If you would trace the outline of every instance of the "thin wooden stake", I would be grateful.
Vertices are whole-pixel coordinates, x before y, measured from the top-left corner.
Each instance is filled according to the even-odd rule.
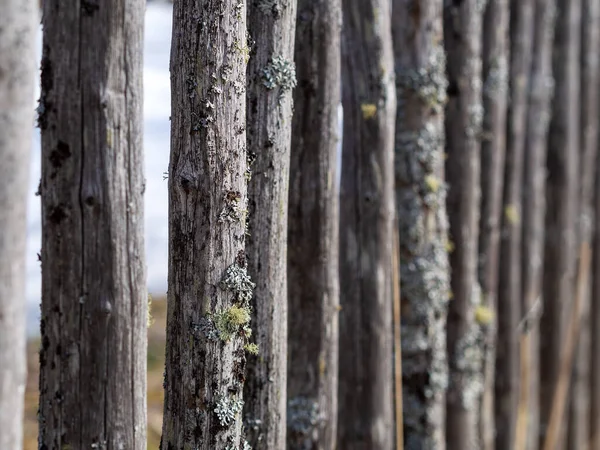
[[[588,279],[591,259],[591,251],[587,242],[582,242],[580,249],[580,260],[577,281],[575,302],[570,320],[565,343],[561,353],[561,360],[559,377],[554,394],[550,419],[544,443],[543,450],[557,450],[557,445],[561,430],[563,416],[569,388],[573,356],[578,338],[585,288]]]
[[[395,408],[396,416],[395,420],[396,424],[396,450],[403,450],[403,410],[402,387],[402,378],[401,327],[400,323],[401,317],[400,295],[399,247],[398,227],[396,222],[394,228],[393,251],[393,261],[392,265],[393,271],[392,277],[393,285],[393,305],[394,327],[395,365]]]

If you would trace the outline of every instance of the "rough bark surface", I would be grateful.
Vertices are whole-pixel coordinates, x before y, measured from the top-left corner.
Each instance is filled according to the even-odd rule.
[[[340,287],[341,296],[340,331],[340,363],[338,449],[393,449],[394,437],[392,355],[393,338],[392,327],[392,249],[394,209],[393,192],[394,177],[393,168],[394,133],[396,113],[396,96],[390,16],[391,3],[386,0],[372,0],[361,2],[343,0],[342,95],[344,112],[342,168],[340,206],[340,279],[344,280]]]
[[[341,0],[298,0],[295,57],[298,83],[294,93],[294,111],[291,150],[288,234],[288,299],[289,319],[287,401],[287,448],[291,450],[335,450],[337,437],[339,280],[338,275],[338,237],[339,215],[337,150],[339,143],[338,107],[341,94],[340,50],[341,12]]]
[[[113,448],[146,449],[146,352],[147,302],[143,232],[142,65],[144,2],[114,0],[100,3],[71,1],[45,0],[43,17],[42,87],[38,118],[42,133],[42,300],[41,323],[39,438],[40,448],[54,449]]]
[[[25,276],[27,191],[29,176],[29,157],[31,150],[31,129],[33,122],[32,102],[34,94],[35,68],[35,44],[37,5],[33,0],[9,0],[3,4],[0,19],[0,231],[0,314],[0,448],[10,450],[22,450],[22,428],[23,405],[26,377],[26,335],[25,328],[26,306],[25,290],[26,280]]]
[[[449,381],[447,397],[446,444],[449,450],[472,450],[480,448],[478,436],[479,405],[483,386],[483,353],[484,335],[475,314],[481,298],[477,277],[478,236],[480,188],[480,139],[483,116],[481,100],[481,61],[482,19],[485,3],[477,0],[446,0],[444,14],[444,37],[447,54],[448,100],[445,119],[447,160],[446,165],[446,179],[449,184],[447,205],[453,251],[450,256],[452,300],[449,305],[447,331],[447,346],[449,362]]]
[[[253,336],[259,353],[249,357],[244,395],[244,421],[247,440],[253,448],[284,449],[286,444],[287,322],[287,235],[288,231],[287,210],[292,119],[292,91],[296,84],[296,74],[293,60],[296,16],[296,0],[286,0],[279,2],[249,2],[248,7],[248,26],[253,45],[247,72],[247,151],[252,160],[248,190],[249,233],[247,239],[248,271],[257,286],[251,303]]]
[[[533,0],[513,0],[511,4],[510,17],[510,38],[509,103],[507,121],[507,140],[503,190],[503,209],[501,219],[500,257],[497,311],[498,317],[496,356],[495,396],[499,400],[495,403],[496,449],[510,448],[514,445],[516,434],[516,413],[519,397],[519,373],[520,352],[518,326],[521,316],[521,229],[523,173],[529,79],[532,53],[534,6]]]
[[[545,217],[546,201],[545,196],[546,174],[547,135],[551,114],[551,105],[554,89],[552,68],[555,4],[554,0],[536,0],[535,11],[533,45],[529,87],[529,97],[523,179],[522,222],[522,250],[521,257],[523,310],[522,315],[523,320],[520,339],[521,353],[521,385],[520,406],[518,419],[519,427],[525,419],[527,449],[533,450],[538,448],[539,434],[540,401],[539,394],[539,322],[542,305],[542,286],[544,251]]]
[[[245,377],[245,349],[250,333],[250,302],[254,286],[247,273],[245,252],[245,230],[247,199],[246,175],[246,67],[248,52],[245,3],[234,0],[183,0],[174,2],[171,59],[171,152],[169,172],[169,275],[164,415],[161,450],[188,448],[214,450],[241,447],[243,385]]]
[[[481,159],[481,212],[479,224],[479,280],[482,291],[482,305],[490,313],[495,313],[497,304],[500,225],[504,172],[506,137],[509,37],[509,0],[488,0],[484,16],[482,66],[483,90],[482,94],[484,113],[482,128]],[[480,423],[479,434],[482,450],[493,450],[495,444],[494,395],[496,344],[496,326],[497,314],[487,319],[485,331],[484,389],[480,407]]]
[[[541,335],[545,338],[540,341],[540,426],[543,433],[548,425],[553,397],[560,367],[560,356],[565,338],[566,317],[570,317],[577,255],[577,216],[579,212],[579,126],[580,108],[579,104],[580,84],[579,70],[580,66],[581,0],[558,0],[553,57],[553,68],[556,84],[552,107],[552,116],[548,137],[546,205],[547,203],[543,284],[544,312],[541,319]],[[561,437],[559,447],[563,449],[563,437]]]
[[[600,79],[598,75],[599,64],[598,47],[600,43],[600,0],[582,0],[580,80],[581,84],[580,109],[580,148],[581,168],[578,172],[579,184],[578,198],[579,202],[579,211],[577,215],[577,232],[579,245],[584,242],[591,246],[594,215],[593,204],[598,144],[598,91]],[[590,396],[591,370],[591,331],[590,310],[591,282],[584,290],[579,336],[571,382],[572,395],[569,413],[569,421],[568,448],[585,448],[589,443],[591,402]]]
[[[446,186],[444,180],[444,110],[446,99],[446,63],[443,45],[442,4],[438,1],[395,0],[393,4],[393,26],[398,108],[396,118],[395,165],[396,212],[399,230],[401,299],[402,367],[404,441],[407,449],[445,449],[445,398],[448,376],[446,352],[446,321],[450,280],[447,244]]]

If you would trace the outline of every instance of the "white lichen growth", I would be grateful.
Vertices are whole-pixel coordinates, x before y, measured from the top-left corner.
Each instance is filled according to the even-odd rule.
[[[227,427],[233,423],[237,415],[242,409],[244,402],[240,399],[236,399],[225,397],[221,397],[217,403],[214,409],[215,414],[216,414],[220,424],[223,427]]]
[[[277,57],[273,57],[267,67],[262,70],[262,82],[265,87],[270,90],[279,87],[283,92],[295,88],[297,83],[295,65],[293,61],[289,61],[282,57],[278,56]]]
[[[397,85],[400,90],[408,90],[416,93],[419,98],[427,105],[438,109],[443,107],[447,100],[447,90],[448,84],[446,76],[446,56],[442,46],[435,46],[430,53],[426,66],[415,70],[400,71],[396,74]]]
[[[234,294],[235,300],[243,306],[249,306],[255,286],[247,272],[246,268],[235,263],[230,266],[227,269],[224,277],[220,283],[220,287],[224,290],[230,291]]]

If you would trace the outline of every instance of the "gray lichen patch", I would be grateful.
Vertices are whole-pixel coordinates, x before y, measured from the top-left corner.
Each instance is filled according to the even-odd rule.
[[[483,95],[490,98],[494,98],[505,95],[508,89],[508,65],[506,57],[502,56],[497,58],[492,62],[483,85]]]
[[[435,46],[432,50],[426,66],[415,70],[403,70],[397,71],[396,76],[397,87],[399,90],[399,97],[402,97],[402,90],[408,90],[415,93],[427,106],[440,109],[445,105],[447,98],[447,88],[448,84],[446,76],[446,58],[444,50],[442,46]]]
[[[475,320],[474,313],[476,309],[481,303],[481,289],[477,282],[472,290],[471,299],[471,304],[473,312],[468,331],[459,339],[454,348],[450,353],[450,361],[453,368],[452,376],[449,380],[450,384],[457,384],[461,388],[453,391],[461,392],[461,396],[460,400],[463,407],[469,409],[476,407],[483,392],[484,386],[483,367],[485,351],[485,334],[481,325]]]
[[[290,449],[297,450],[309,450],[313,448],[318,439],[319,429],[324,421],[324,417],[319,410],[319,406],[317,401],[309,398],[300,396],[288,400],[287,414],[288,443]]]
[[[215,414],[216,414],[220,424],[223,427],[228,427],[235,421],[237,414],[241,412],[244,402],[240,399],[235,399],[231,397],[224,396],[219,399],[216,404],[214,410]]]
[[[241,267],[237,262],[227,268],[224,276],[220,283],[220,287],[224,290],[229,291],[233,293],[236,301],[241,305],[245,307],[248,307],[252,298],[253,292],[256,285],[252,281],[245,267]]]
[[[195,338],[203,337],[211,341],[215,342],[219,340],[219,333],[212,319],[208,316],[209,317],[202,317],[198,323],[192,323],[191,328],[193,334]]]
[[[408,184],[419,180],[424,181],[428,175],[434,176],[438,168],[443,167],[444,129],[441,121],[428,121],[422,128],[416,131],[408,130],[399,130],[396,134],[396,177],[399,182]]]
[[[279,88],[283,91],[291,90],[296,87],[296,82],[297,84],[295,65],[293,61],[289,61],[282,57],[278,56],[272,58],[268,65],[262,71],[261,75],[263,84],[268,90]]]
[[[240,192],[236,191],[228,191],[225,196],[224,201],[224,205],[219,215],[218,221],[221,223],[232,223],[241,222],[245,220],[245,208],[243,208],[241,204],[242,198]]]
[[[468,123],[467,127],[466,132],[467,137],[476,139],[481,136],[483,120],[484,116],[484,110],[483,105],[479,102],[474,102],[470,107],[468,111]]]

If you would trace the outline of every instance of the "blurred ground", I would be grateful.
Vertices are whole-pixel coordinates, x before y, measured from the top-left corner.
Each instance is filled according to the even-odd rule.
[[[153,298],[152,311],[153,322],[148,331],[148,357],[147,362],[148,368],[147,389],[148,409],[148,450],[154,450],[159,447],[162,423],[163,381],[164,358],[166,329],[166,300]],[[24,440],[24,450],[38,450],[37,433],[38,388],[39,366],[39,338],[31,339],[28,344],[28,377],[25,395]]]

